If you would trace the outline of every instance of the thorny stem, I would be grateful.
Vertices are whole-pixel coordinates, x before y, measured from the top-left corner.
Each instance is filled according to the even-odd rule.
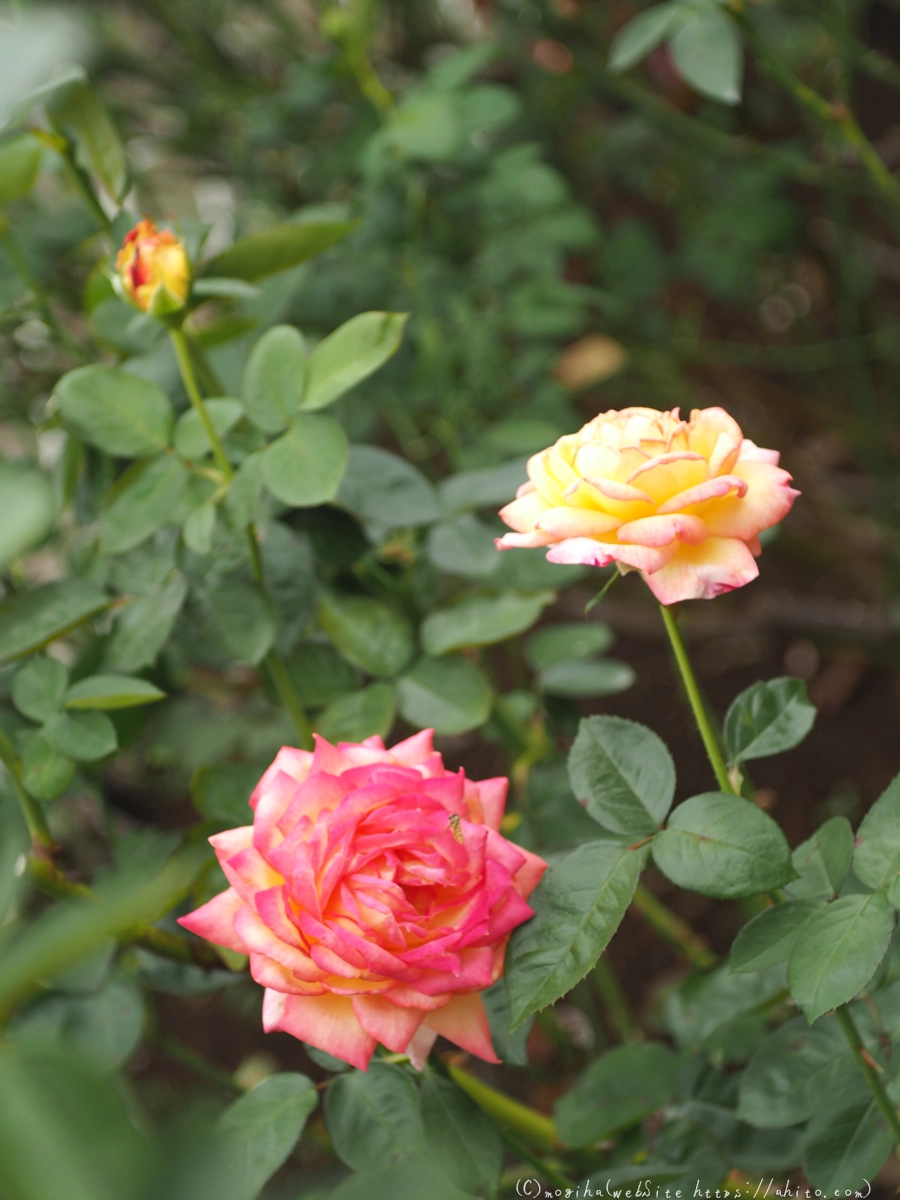
[[[644,885],[639,883],[632,898],[632,906],[664,941],[684,955],[697,969],[708,970],[717,964],[718,958],[689,926],[671,911],[651,892]]]
[[[842,1004],[836,1010],[836,1016],[858,1065],[877,1104],[887,1122],[895,1143],[895,1147],[900,1149],[900,1118],[877,1073],[870,1065],[854,1020],[846,1004]]]
[[[691,707],[697,725],[711,765],[721,791],[731,794],[738,794],[730,779],[715,735],[710,723],[689,657],[675,617],[670,609],[660,604],[662,618]]]

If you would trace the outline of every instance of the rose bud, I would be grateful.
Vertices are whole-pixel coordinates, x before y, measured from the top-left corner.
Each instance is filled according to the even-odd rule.
[[[115,282],[122,297],[144,312],[159,316],[177,312],[185,306],[190,288],[191,267],[184,243],[169,229],[158,229],[152,221],[145,219],[139,222],[126,236],[116,259],[116,273]]]
[[[783,520],[799,493],[789,486],[792,477],[778,466],[779,452],[760,448],[744,437],[738,424],[720,407],[692,411],[689,422],[680,418],[678,409],[668,412],[636,407],[602,413],[575,434],[566,436],[528,461],[529,480],[518,489],[517,498],[499,514],[515,532],[497,540],[498,548],[546,547],[549,562],[605,567],[614,562],[621,573],[638,570],[658,600],[666,606],[686,599],[711,598],[749,583],[758,576],[759,534]]]
[[[250,797],[254,823],[210,838],[231,887],[179,921],[183,926],[214,943],[249,956],[251,975],[264,987],[263,1024],[266,1031],[282,1030],[365,1071],[378,1042],[395,1053],[406,1053],[421,1068],[438,1034],[490,1062],[497,1062],[481,992],[502,975],[506,945],[512,930],[534,915],[526,901],[547,866],[542,859],[505,839],[499,832],[508,783],[504,777],[474,782],[445,768],[428,729],[386,750],[380,737],[334,746],[317,736],[315,752],[283,747]]]

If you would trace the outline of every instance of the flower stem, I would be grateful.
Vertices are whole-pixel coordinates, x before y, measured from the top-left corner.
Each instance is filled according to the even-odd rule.
[[[546,1150],[560,1146],[560,1140],[552,1119],[509,1097],[474,1076],[462,1068],[449,1062],[447,1069],[454,1082],[465,1092],[491,1117],[501,1126],[524,1138],[530,1143]]]
[[[624,1042],[638,1040],[644,1035],[630,1010],[627,999],[618,976],[605,952],[597,961],[593,974],[593,980],[603,1008],[604,1014],[614,1034]]]
[[[671,911],[651,892],[644,885],[639,883],[632,898],[632,906],[661,938],[681,953],[696,967],[702,970],[709,970],[717,964],[718,958],[689,926]]]
[[[170,328],[170,336],[183,382],[191,404],[198,415],[210,444],[215,461],[225,483],[230,482],[233,472],[221,442],[210,417],[199,388],[186,336],[182,328]]]
[[[836,1010],[836,1016],[858,1065],[877,1104],[888,1124],[896,1147],[900,1149],[900,1120],[897,1109],[890,1099],[877,1073],[870,1065],[854,1020],[846,1004],[842,1004]]]
[[[7,771],[23,814],[34,848],[46,853],[53,845],[53,839],[48,826],[45,815],[38,801],[32,797],[23,784],[21,774],[21,764],[12,742],[4,730],[0,726],[0,759]]]
[[[731,794],[738,794],[730,779],[715,735],[710,723],[685,644],[672,611],[664,605],[660,605],[662,618],[691,707],[697,725],[711,765],[721,791]]]

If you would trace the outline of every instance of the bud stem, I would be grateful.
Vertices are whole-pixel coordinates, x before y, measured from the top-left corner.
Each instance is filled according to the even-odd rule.
[[[233,475],[232,468],[204,403],[197,381],[186,336],[182,327],[170,329],[170,336],[183,382],[191,404],[199,417],[211,446],[214,458],[225,483],[229,483]]]

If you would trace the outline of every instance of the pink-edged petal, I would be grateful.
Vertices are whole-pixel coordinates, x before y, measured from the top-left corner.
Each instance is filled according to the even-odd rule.
[[[336,746],[330,743],[319,734],[314,733],[315,750],[313,754],[313,760],[309,772],[318,771],[333,775],[340,775],[349,765]]]
[[[518,533],[527,533],[533,531],[540,517],[549,509],[550,505],[542,498],[538,492],[534,491],[521,496],[501,509],[499,514],[503,522]]]
[[[229,882],[247,903],[252,903],[256,893],[280,886],[284,881],[283,877],[270,867],[254,847],[250,846],[227,858],[217,849],[221,867]]]
[[[656,511],[658,515],[681,512],[688,507],[726,496],[732,491],[743,497],[747,490],[747,482],[733,475],[723,475],[716,478],[707,480],[695,486],[679,492],[661,504]]]
[[[358,995],[351,998],[354,1012],[364,1030],[377,1041],[395,1053],[405,1053],[410,1041],[422,1023],[423,1013],[413,1008],[396,1006],[387,996],[366,996]]]
[[[497,777],[479,781],[475,785],[479,794],[484,814],[485,823],[491,829],[499,831],[504,812],[508,789],[509,781],[506,777]]]
[[[549,545],[553,540],[552,534],[536,531],[526,533],[509,533],[493,540],[498,550],[515,549],[530,549],[543,547]]]
[[[392,1002],[401,1007],[412,1008],[424,1012],[431,1011],[444,1006],[451,1000],[452,994],[425,995],[412,986],[406,985],[392,987],[389,993]]]
[[[565,564],[579,564],[604,567],[615,561],[625,568],[651,573],[664,567],[678,551],[679,542],[663,547],[651,547],[628,544],[604,543],[595,542],[590,539],[569,539],[551,548],[547,554],[548,561]]]
[[[248,948],[235,930],[234,921],[238,912],[246,907],[245,903],[234,889],[230,887],[216,896],[196,910],[178,919],[178,923],[195,934],[213,943],[242,954],[247,954]]]
[[[254,910],[243,904],[236,914],[234,920],[235,932],[244,944],[245,948],[244,952],[253,952],[264,955],[295,973],[301,978],[314,979],[320,976],[309,956],[303,950],[287,944],[279,939],[260,918]]]
[[[247,825],[218,833],[212,836],[208,840],[215,850],[220,862],[253,845],[253,825]]]
[[[668,605],[690,599],[709,599],[747,584],[758,576],[758,568],[751,552],[742,540],[710,536],[700,547],[682,546],[669,564],[654,574],[645,576],[645,580],[661,604]]]
[[[781,521],[787,514],[800,493],[788,485],[792,477],[781,468],[762,462],[750,460],[738,463],[734,471],[745,480],[748,489],[743,497],[729,496],[710,504],[703,514],[712,535],[747,540]]]
[[[563,539],[571,537],[600,537],[615,530],[621,523],[621,518],[589,508],[564,506],[550,509],[538,520],[537,525],[541,531],[551,534],[554,538]]]
[[[432,1048],[438,1036],[437,1032],[422,1024],[416,1032],[405,1050],[413,1067],[419,1071],[423,1071]]]
[[[526,861],[516,872],[513,877],[513,883],[520,896],[525,900],[527,900],[549,866],[541,857],[521,847],[517,847],[525,856]]]
[[[657,455],[638,467],[629,478],[628,483],[633,486],[637,486],[651,495],[655,504],[660,504],[674,494],[704,481],[707,476],[707,463],[704,457],[691,451],[679,451]]]
[[[642,475],[653,471],[660,467],[682,462],[693,463],[706,463],[704,456],[694,452],[685,450],[686,451],[673,451],[664,453],[651,458],[637,467],[629,476],[625,482],[631,484]]]
[[[774,466],[778,466],[780,459],[780,451],[768,449],[757,446],[749,439],[744,438],[741,444],[739,453],[738,462],[756,461],[767,463]]]
[[[487,1015],[481,995],[475,993],[456,996],[444,1007],[426,1015],[424,1024],[463,1049],[495,1064],[500,1062],[493,1048]]]
[[[433,742],[434,734],[433,729],[425,729],[390,747],[389,752],[391,758],[402,765],[409,766],[417,766],[428,760],[434,752]]]
[[[687,431],[688,446],[691,450],[700,453],[707,461],[712,458],[723,434],[733,444],[739,446],[743,436],[739,425],[727,411],[717,405],[702,410],[696,409],[692,410]]]
[[[377,1044],[375,1039],[363,1029],[355,1015],[351,998],[326,993],[322,996],[310,997],[288,996],[277,1028],[364,1071]]]
[[[309,770],[313,756],[311,752],[287,746],[280,749],[272,763],[263,775],[250,797],[249,802],[250,806],[255,809],[261,795],[268,787],[271,782],[281,771],[298,783],[304,779]]]
[[[301,980],[292,972],[263,955],[251,953],[249,957],[250,961],[250,973],[255,982],[270,990],[286,994],[311,995],[323,994],[327,989],[322,983]]]
[[[713,477],[728,473],[732,470],[738,459],[741,446],[741,440],[729,432],[721,431],[709,456],[709,475]]]
[[[262,1022],[264,1032],[269,1033],[278,1030],[283,1016],[287,998],[285,993],[267,988],[264,993],[262,1011]]]
[[[535,484],[530,479],[519,485],[516,491],[516,498],[535,492],[536,490]]]
[[[645,491],[633,485],[607,478],[596,478],[586,480],[604,496],[609,499],[625,503],[631,503],[636,502],[652,504],[654,499]]]
[[[650,547],[665,547],[676,541],[692,544],[698,544],[705,540],[708,534],[706,525],[700,517],[677,513],[639,518],[624,525],[617,531],[620,541]]]
[[[548,561],[563,565],[582,565],[598,567],[607,567],[613,560],[613,544],[606,542],[601,543],[589,538],[571,538],[553,545],[548,551],[546,556]]]

